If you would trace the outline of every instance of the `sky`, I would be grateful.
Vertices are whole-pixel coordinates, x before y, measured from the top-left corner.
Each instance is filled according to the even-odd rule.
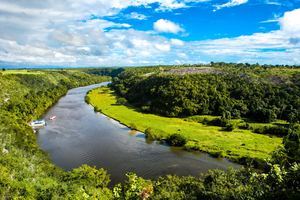
[[[0,67],[22,67],[49,66],[76,67],[142,66],[151,65],[192,64],[215,62],[225,62],[300,65],[300,0],[63,0],[0,0]]]

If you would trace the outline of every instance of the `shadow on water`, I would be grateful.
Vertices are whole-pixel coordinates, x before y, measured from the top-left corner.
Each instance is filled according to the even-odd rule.
[[[48,120],[51,116],[55,115],[56,119],[47,121],[47,126],[39,131],[38,136],[38,142],[42,149],[48,152],[53,162],[58,166],[66,170],[70,170],[84,164],[106,169],[111,176],[112,184],[124,181],[126,172],[134,172],[145,178],[155,178],[159,176],[170,174],[175,174],[180,176],[187,175],[198,175],[211,169],[226,169],[230,167],[236,168],[240,166],[223,159],[211,158],[208,154],[197,152],[188,152],[181,149],[160,144],[159,142],[146,140],[145,135],[137,131],[133,131],[116,121],[94,111],[93,107],[85,103],[84,98],[87,92],[92,89],[108,83],[103,83],[70,90],[67,95],[61,98],[56,105],[51,108],[43,117]]]

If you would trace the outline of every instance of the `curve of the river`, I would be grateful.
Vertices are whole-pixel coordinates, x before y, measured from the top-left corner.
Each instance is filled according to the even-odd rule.
[[[192,153],[164,145],[159,144],[155,142],[150,143],[145,140],[144,134],[137,132],[133,132],[128,128],[113,120],[99,113],[95,113],[92,107],[85,103],[84,99],[87,92],[92,89],[107,84],[105,83],[72,89],[53,106],[44,116],[47,122],[47,126],[38,132],[38,140],[39,144],[44,151],[48,152],[52,161],[58,166],[66,170],[78,167],[83,164],[86,164],[100,168],[105,168],[111,176],[112,183],[122,182],[125,178],[126,172],[134,172],[145,178],[155,178],[159,176],[170,174],[183,175],[198,175],[211,169],[226,169],[230,166],[235,168],[237,165],[225,159],[219,159],[213,158],[204,153]],[[48,120],[53,115],[57,116],[55,120]]]

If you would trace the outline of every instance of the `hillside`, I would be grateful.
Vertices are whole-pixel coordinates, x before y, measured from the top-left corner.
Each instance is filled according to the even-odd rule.
[[[233,118],[237,119],[246,118],[251,121],[268,123],[277,120],[286,120],[294,123],[300,121],[300,70],[291,68],[237,67],[230,65],[220,66],[216,64],[210,67],[204,66],[195,67],[157,68],[128,69],[115,78],[112,84],[112,88],[120,95],[126,98],[129,103],[140,108],[144,111],[158,114],[170,117],[179,117],[197,115],[208,115],[223,116],[229,119]]]
[[[48,157],[38,146],[35,135],[27,123],[29,120],[37,118],[46,111],[47,108],[52,105],[71,88],[102,82],[110,79],[107,77],[93,76],[80,71],[73,71],[69,70],[65,71],[34,71],[21,70],[17,71],[7,71],[0,73],[0,152],[0,199],[12,199],[16,198],[29,199],[73,199],[73,197],[84,198],[86,192],[91,194],[95,197],[102,198],[106,196],[111,196],[111,192],[106,187],[109,181],[109,176],[104,169],[97,170],[88,166],[83,166],[70,172],[66,172],[56,167],[49,161]],[[81,188],[83,183],[87,189],[86,191]]]
[[[171,176],[161,177],[156,180],[146,180],[132,173],[127,173],[128,181],[109,187],[109,174],[103,169],[97,169],[91,166],[84,165],[70,171],[64,171],[51,163],[46,153],[40,150],[36,140],[36,136],[28,125],[28,121],[39,117],[52,105],[71,88],[106,81],[110,78],[90,74],[112,73],[110,70],[103,72],[92,68],[92,70],[75,70],[5,71],[0,73],[0,172],[0,199],[275,199],[297,199],[299,195],[300,176],[299,155],[299,134],[294,129],[284,138],[282,147],[276,150],[265,169],[258,171],[251,168],[236,170],[223,171],[215,170],[197,177],[185,177]],[[148,68],[140,74],[153,73],[152,68]],[[189,119],[194,124],[198,123],[199,117]],[[132,70],[140,71],[136,69],[125,69],[125,73]],[[161,69],[155,67],[154,69],[160,73]],[[124,103],[120,99],[118,104]]]

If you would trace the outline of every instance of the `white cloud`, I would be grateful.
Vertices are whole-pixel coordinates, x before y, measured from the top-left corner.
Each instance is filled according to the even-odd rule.
[[[228,60],[234,62],[247,62],[254,63],[256,62],[272,64],[300,64],[300,30],[299,26],[300,12],[300,8],[286,13],[285,13],[283,17],[279,19],[281,28],[278,30],[265,33],[256,33],[251,35],[241,36],[233,38],[225,38],[213,40],[197,41],[186,43],[185,48],[185,52],[192,52],[207,58],[208,60],[213,60],[217,61]]]
[[[185,43],[181,40],[177,39],[172,39],[170,40],[172,45],[177,46],[183,46],[184,44]]]
[[[244,4],[248,2],[248,0],[230,0],[229,2],[219,5],[215,5],[215,9],[216,8],[214,11],[224,8],[232,7]]]
[[[126,1],[120,0],[93,0],[89,1],[71,0],[60,1],[56,0],[33,1],[15,0],[0,0],[0,63],[27,65],[88,66],[111,66],[164,64],[183,63],[192,63],[216,61],[249,62],[295,64],[300,64],[300,50],[299,9],[287,12],[279,20],[281,29],[267,33],[256,33],[251,35],[232,38],[224,38],[216,40],[194,41],[184,41],[177,39],[170,39],[160,36],[157,32],[178,33],[185,31],[181,26],[173,22],[163,19],[157,21],[158,26],[153,28],[158,32],[148,31],[138,31],[131,28],[130,24],[117,23],[100,18],[117,14],[120,10],[129,6],[149,5],[155,2],[159,4],[161,8],[173,9],[203,1],[189,0],[176,1],[150,0],[130,0]],[[98,17],[90,20],[92,14]]]
[[[171,51],[170,50],[171,48],[169,43],[164,43],[166,44],[156,44],[155,47],[159,50],[165,52]]]
[[[171,21],[164,19],[160,19],[156,21],[153,25],[154,30],[158,32],[167,33],[171,33],[176,34],[180,32],[184,32],[184,29],[179,25]]]
[[[259,22],[262,23],[278,23],[280,18],[281,18],[281,15],[277,14],[273,14],[273,17],[270,19]]]
[[[279,20],[281,27],[282,31],[287,34],[291,37],[296,37],[300,39],[300,9],[298,9],[288,12],[286,12],[283,17]]]
[[[146,15],[135,12],[131,12],[127,17],[131,19],[142,20],[146,20],[148,17]]]
[[[273,5],[280,6],[282,5],[282,0],[279,0],[279,2],[276,0],[265,0],[265,3],[269,5]],[[281,1],[281,2],[280,3],[280,1]]]

